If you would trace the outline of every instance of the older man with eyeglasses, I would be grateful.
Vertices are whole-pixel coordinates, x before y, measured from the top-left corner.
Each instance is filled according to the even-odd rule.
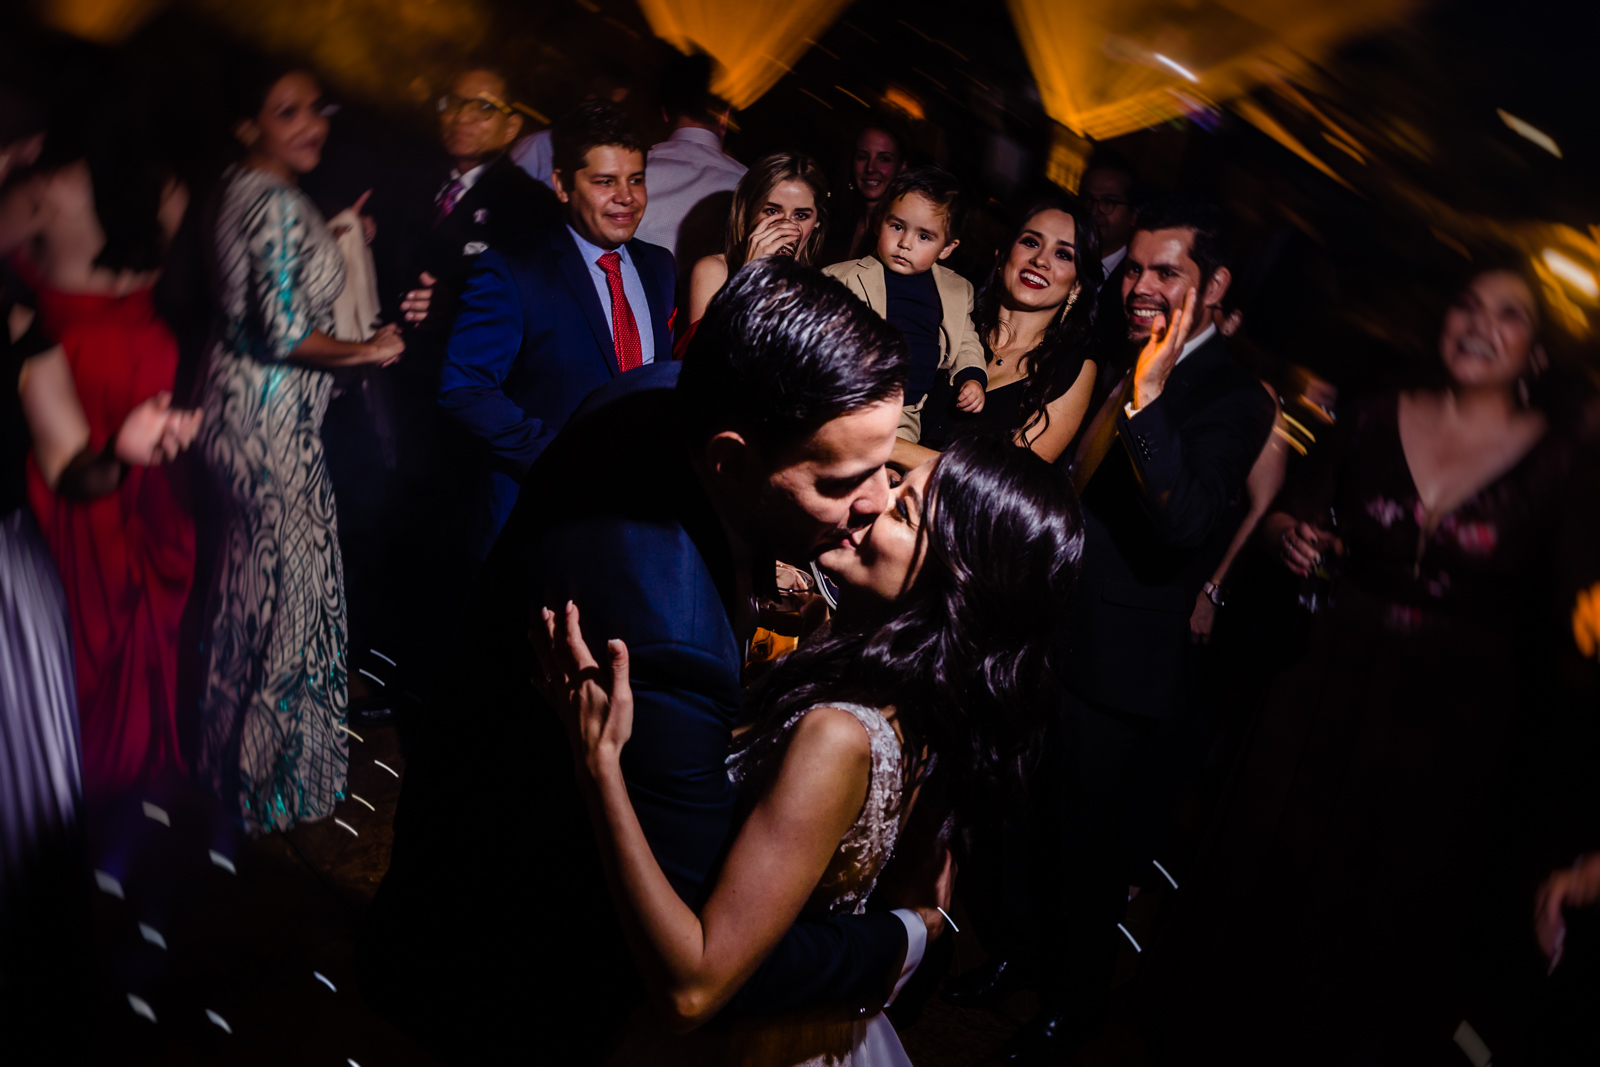
[[[459,469],[475,455],[473,443],[442,421],[438,407],[440,371],[449,337],[470,272],[484,251],[517,243],[558,221],[561,207],[551,190],[522,172],[508,151],[523,133],[525,117],[504,74],[480,65],[462,71],[433,103],[445,156],[427,182],[412,185],[393,275],[411,284],[400,305],[407,333],[407,361],[392,374],[399,400],[399,472],[408,520],[394,531],[388,560],[394,573],[416,574],[392,622],[393,638],[384,653],[400,660],[400,667],[377,666],[378,674],[403,673],[409,690],[426,693],[431,685],[435,618],[441,615],[465,581],[449,550],[460,537],[450,520],[461,508]]]

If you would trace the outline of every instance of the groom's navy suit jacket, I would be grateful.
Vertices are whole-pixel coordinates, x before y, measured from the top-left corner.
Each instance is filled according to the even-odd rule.
[[[480,465],[472,495],[471,536],[479,555],[485,555],[516,501],[518,483],[589,392],[619,375],[612,334],[593,279],[566,224],[559,223],[513,244],[495,247],[480,254],[462,296],[440,375],[439,405],[479,446]],[[635,239],[625,245],[645,290],[656,360],[670,360],[675,273],[671,252]]]
[[[406,997],[437,1015],[437,996],[453,997],[477,1028],[502,1018],[546,1049],[553,1034],[576,1043],[549,1062],[574,1062],[595,1051],[596,1029],[619,1027],[639,989],[603,878],[589,822],[574,785],[571,753],[553,712],[536,698],[528,680],[538,672],[526,635],[539,607],[575,600],[592,650],[618,636],[628,643],[636,704],[634,731],[622,757],[631,797],[654,854],[680,897],[697,909],[709,891],[739,819],[725,764],[740,699],[741,651],[732,625],[736,580],[727,538],[676,437],[674,388],[679,364],[665,361],[618,377],[592,395],[529,472],[517,506],[479,577],[458,660],[459,696],[446,713],[431,715],[416,745],[397,822],[393,864],[373,908],[364,969],[392,1016],[408,1016]],[[797,922],[727,1010],[748,1017],[808,1006],[881,1002],[907,937],[899,917],[882,913]],[[461,976],[480,974],[501,958],[559,960],[558,968],[521,987],[460,990]],[[516,891],[503,901],[450,865],[463,855],[512,873]],[[427,1044],[460,1050],[461,1026]],[[385,946],[388,936],[421,946],[398,956]],[[452,988],[414,984],[447,973]],[[424,961],[414,979],[397,974],[414,959]]]

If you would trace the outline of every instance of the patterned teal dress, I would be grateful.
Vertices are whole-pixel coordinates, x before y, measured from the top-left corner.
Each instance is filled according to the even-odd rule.
[[[316,208],[301,191],[253,168],[235,168],[225,178],[215,227],[222,333],[210,351],[204,382],[201,452],[227,508],[212,594],[198,774],[225,803],[235,803],[251,832],[289,829],[295,823],[327,816],[344,795],[348,767],[346,609],[333,494],[319,434],[334,379],[327,373],[287,360],[311,331],[332,332],[332,305],[345,281],[337,246]]]

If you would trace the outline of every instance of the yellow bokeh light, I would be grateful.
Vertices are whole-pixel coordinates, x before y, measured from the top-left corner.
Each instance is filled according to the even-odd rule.
[[[1184,114],[1184,98],[1170,91],[1179,84],[1196,84],[1210,101],[1228,103],[1278,72],[1300,70],[1324,57],[1332,46],[1409,12],[1413,0],[1151,0],[1007,0],[1048,116],[1082,136],[1104,141]]]
[[[849,0],[800,0],[776,6],[726,0],[640,0],[640,7],[655,34],[686,53],[698,47],[714,58],[721,67],[713,90],[740,110],[751,105],[783,76],[844,9]]]

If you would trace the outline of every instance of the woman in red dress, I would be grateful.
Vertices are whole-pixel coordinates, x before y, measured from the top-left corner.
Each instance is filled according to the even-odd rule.
[[[173,387],[178,355],[174,337],[155,312],[151,294],[161,253],[185,206],[183,192],[142,161],[137,126],[116,113],[89,116],[79,130],[50,131],[35,175],[15,186],[0,206],[0,225],[23,242],[16,266],[36,292],[40,325],[65,351],[90,429],[91,448],[106,448],[134,406]],[[175,718],[178,626],[194,575],[195,531],[177,475],[159,467],[132,469],[117,491],[88,502],[57,496],[30,462],[28,494],[65,588],[72,629],[86,793],[90,800],[122,791],[167,771],[183,771]]]

